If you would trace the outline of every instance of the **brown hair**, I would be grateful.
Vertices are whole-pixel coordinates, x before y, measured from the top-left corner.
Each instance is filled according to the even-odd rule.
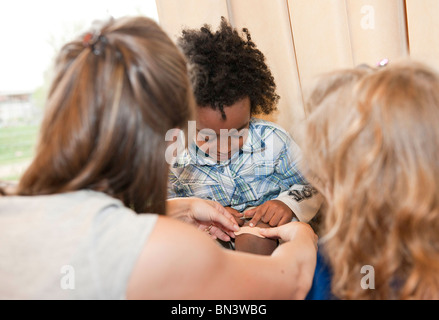
[[[423,65],[412,62],[391,65],[376,71],[355,69],[337,72],[323,78],[309,100],[310,115],[308,119],[304,155],[308,167],[318,178],[315,185],[325,197],[327,210],[323,218],[323,247],[333,269],[333,280],[332,287],[334,294],[343,299],[439,299],[439,293],[439,146],[439,76]],[[360,269],[367,265],[374,267],[375,289],[362,289],[361,282],[363,276]]]
[[[61,193],[83,189],[90,189],[104,192],[123,201],[123,203],[138,212],[151,212],[164,213],[168,167],[165,158],[165,133],[172,128],[184,128],[194,109],[194,100],[188,78],[185,59],[163,30],[153,20],[143,17],[127,17],[106,22],[101,28],[92,31],[65,45],[56,60],[55,76],[48,96],[47,107],[40,134],[40,139],[34,160],[19,182],[18,195],[35,195]]]

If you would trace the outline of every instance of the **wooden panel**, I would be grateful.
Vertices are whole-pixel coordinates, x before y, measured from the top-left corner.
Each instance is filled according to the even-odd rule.
[[[351,39],[353,59],[355,65],[366,63],[374,65],[382,59],[387,57],[391,61],[406,57],[408,52],[405,17],[405,8],[403,0],[346,0]]]
[[[353,60],[352,56],[346,7],[345,1],[321,0],[288,0],[289,13],[291,21],[291,25],[293,34],[297,60],[302,87],[304,90],[309,86],[309,82],[317,76],[323,73],[342,68],[348,68],[353,66]]]
[[[215,29],[217,28],[220,22],[221,16],[228,18],[227,4],[227,0],[156,0],[157,9],[160,23],[162,27],[171,37],[175,41],[177,37],[181,34],[181,30],[185,28],[198,28],[206,23],[210,25]]]
[[[439,67],[439,44],[437,40],[439,31],[438,20],[434,20],[439,14],[439,1],[433,0],[274,0],[157,0],[160,24],[174,37],[181,32],[182,27],[199,27],[206,22],[216,29],[221,16],[225,16],[233,26],[238,28],[247,27],[258,47],[265,55],[276,81],[281,99],[279,103],[279,111],[268,119],[277,122],[288,130],[299,143],[301,129],[305,115],[303,108],[303,96],[312,80],[318,75],[331,70],[355,66],[364,63],[374,65],[383,58],[387,58],[391,61],[407,57],[409,52],[406,17],[406,5],[409,24],[410,45],[412,57],[426,61]]]
[[[298,75],[293,41],[288,13],[287,4],[286,0],[228,0],[231,21],[235,27],[240,28],[244,27],[248,28],[254,41],[259,49],[263,52],[277,84],[278,93],[281,97],[278,107],[279,111],[266,119],[276,122],[290,132],[295,139],[299,140],[299,128],[303,122],[304,116],[302,97],[300,83]]]
[[[412,58],[428,64],[439,70],[439,1],[435,0],[406,0],[407,15],[409,36],[410,54]]]

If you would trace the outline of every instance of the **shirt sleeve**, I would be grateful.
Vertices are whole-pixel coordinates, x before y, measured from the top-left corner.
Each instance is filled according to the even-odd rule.
[[[289,136],[285,142],[285,147],[280,155],[279,160],[276,166],[275,171],[280,181],[283,184],[287,186],[287,190],[280,193],[278,197],[272,200],[279,200],[286,204],[293,212],[299,221],[308,222],[316,215],[322,203],[322,197],[306,180],[300,172],[299,167],[302,160],[301,151],[298,145]]]
[[[288,190],[280,194],[275,200],[281,201],[287,205],[293,212],[299,221],[308,223],[317,213],[321,206],[323,199],[321,195],[317,192],[315,188],[308,184],[304,185],[299,185],[295,184]]]

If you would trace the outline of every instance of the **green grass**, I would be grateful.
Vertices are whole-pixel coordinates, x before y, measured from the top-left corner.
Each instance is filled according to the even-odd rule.
[[[30,160],[34,154],[34,150],[38,135],[39,127],[38,125],[23,125],[19,126],[0,128],[0,169],[20,164]],[[3,171],[3,175],[0,179],[5,181],[11,181],[18,180],[19,176],[14,173],[8,174],[5,177]]]
[[[32,126],[23,126],[0,128],[0,165],[12,164],[26,160],[31,159],[34,153],[34,148],[38,134],[39,126],[34,125]]]
[[[0,177],[0,181],[9,182],[18,182],[20,180],[20,176],[18,175],[12,175],[10,176],[4,177]]]

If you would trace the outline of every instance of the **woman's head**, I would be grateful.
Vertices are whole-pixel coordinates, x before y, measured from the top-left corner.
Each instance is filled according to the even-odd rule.
[[[334,270],[334,291],[342,298],[439,298],[439,284],[439,195],[439,125],[439,76],[423,65],[412,62],[406,62],[385,67],[377,70],[357,69],[336,72],[324,77],[311,95],[309,102],[310,114],[307,125],[305,157],[310,173],[316,175],[316,186],[324,195],[327,200],[327,211],[324,219],[325,247]],[[361,269],[365,264],[374,267],[375,290],[364,290],[361,286]]]
[[[154,21],[143,17],[128,17],[109,21],[64,46],[56,60],[54,79],[50,90],[35,159],[20,181],[18,193],[23,195],[48,194],[85,189],[102,191],[120,199],[138,212],[153,211],[163,213],[166,195],[167,165],[164,158],[167,145],[165,139],[166,131],[172,128],[184,128],[193,112],[194,104],[192,92],[187,75],[185,59],[168,37]]]

